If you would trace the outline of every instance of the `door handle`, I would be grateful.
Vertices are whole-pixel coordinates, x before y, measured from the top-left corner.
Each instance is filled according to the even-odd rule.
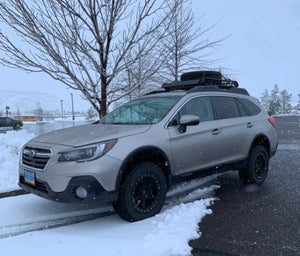
[[[248,122],[247,125],[248,128],[250,128],[254,126],[251,122]]]
[[[214,131],[213,129],[211,133],[214,135],[217,135],[222,132],[218,129],[214,129]]]

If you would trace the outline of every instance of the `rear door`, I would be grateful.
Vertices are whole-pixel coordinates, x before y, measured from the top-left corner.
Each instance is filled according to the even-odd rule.
[[[247,111],[245,109],[235,97],[225,96],[213,96],[213,102],[217,113],[217,117],[220,122],[220,129],[223,135],[222,138],[222,162],[225,163],[234,161],[242,159],[246,157],[248,153],[249,147],[249,142],[252,140],[253,136],[251,131],[252,127]]]
[[[222,154],[221,147],[221,141],[222,143],[221,135],[219,131],[219,121],[214,119],[214,115],[211,102],[209,96],[203,96],[201,97],[195,97],[186,102],[170,122],[168,129],[172,150],[172,166],[173,174],[181,174],[190,172],[216,165],[220,163]],[[180,133],[178,129],[179,121],[183,115],[197,115],[200,119],[200,123],[196,126],[188,126],[185,133]]]

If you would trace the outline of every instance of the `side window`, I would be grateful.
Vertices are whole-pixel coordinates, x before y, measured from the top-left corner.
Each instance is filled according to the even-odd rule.
[[[240,102],[237,98],[236,101],[236,102],[238,106],[241,117],[248,116],[248,114],[245,108]]]
[[[193,98],[184,105],[175,116],[173,120],[169,123],[169,126],[175,126],[179,124],[179,121],[182,116],[187,115],[194,115],[199,116],[200,122],[210,121],[214,119],[210,98],[206,96],[203,97]]]
[[[213,97],[214,99],[215,105],[219,119],[226,119],[240,117],[240,113],[236,102],[234,98],[233,97],[217,96],[218,97]]]
[[[261,110],[257,105],[250,101],[246,99],[241,98],[238,100],[240,100],[243,106],[245,106],[245,107],[248,111],[251,116],[253,116],[258,114],[262,111]]]

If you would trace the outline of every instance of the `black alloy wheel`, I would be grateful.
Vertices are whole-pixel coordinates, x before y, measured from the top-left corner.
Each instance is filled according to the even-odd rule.
[[[260,180],[263,178],[266,172],[267,166],[267,161],[265,155],[266,154],[261,153],[256,156],[255,165],[255,173],[254,173],[257,179]]]
[[[239,170],[239,176],[243,183],[246,184],[253,183],[259,185],[261,185],[265,180],[266,179],[269,167],[269,158],[266,150],[264,146],[260,145],[255,145],[252,150],[250,154],[248,160],[247,168]]]
[[[145,163],[138,164],[127,176],[121,186],[118,201],[114,203],[114,207],[117,213],[124,219],[131,222],[141,220],[152,216],[159,213],[165,201],[166,194],[167,188],[166,178],[163,172],[156,164],[149,162],[143,162]]]
[[[134,201],[133,203],[137,211],[142,212],[146,212],[150,210],[151,210],[151,208],[155,206],[155,202],[157,198],[159,195],[159,188],[157,185],[158,183],[156,178],[151,175],[147,175],[147,176],[142,177],[138,182],[134,188],[132,197]]]

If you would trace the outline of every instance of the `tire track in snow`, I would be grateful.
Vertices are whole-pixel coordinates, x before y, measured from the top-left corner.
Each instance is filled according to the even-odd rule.
[[[0,239],[18,235],[30,232],[51,229],[64,226],[71,225],[108,216],[115,214],[112,207],[105,207],[96,209],[89,213],[84,213],[81,215],[76,216],[58,217],[56,218],[52,216],[52,218],[47,220],[41,220],[33,222],[24,223],[20,223],[13,225],[9,225],[0,227]],[[218,175],[213,175],[205,178],[193,180],[188,182],[183,182],[176,185],[167,193],[167,199],[163,208],[162,211],[173,207],[181,203],[187,203],[195,200],[204,199],[212,196],[215,189],[220,188],[216,185],[213,185],[215,180]]]
[[[36,222],[20,224],[0,227],[0,239],[3,238],[14,236],[34,231],[45,230],[59,227],[69,225],[75,224],[83,222],[112,215],[114,213],[113,211],[109,211],[109,212],[90,214],[73,217],[59,218],[61,219],[45,220]]]

